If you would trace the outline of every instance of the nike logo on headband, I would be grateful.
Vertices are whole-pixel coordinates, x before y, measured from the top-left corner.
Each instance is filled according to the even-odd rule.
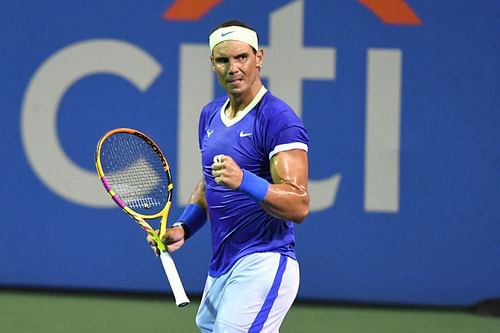
[[[223,32],[221,33],[221,37],[224,37],[230,34],[236,32],[234,31],[230,31],[226,32]]]

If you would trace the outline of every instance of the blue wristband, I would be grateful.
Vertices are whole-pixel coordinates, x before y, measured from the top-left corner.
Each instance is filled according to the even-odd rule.
[[[238,190],[241,192],[245,193],[251,197],[258,202],[263,201],[268,191],[270,185],[268,181],[262,178],[247,170],[243,170],[243,176],[242,181]]]
[[[207,217],[204,209],[200,206],[196,204],[190,204],[186,206],[183,212],[179,217],[174,225],[180,225],[184,228],[185,235],[184,239],[186,240],[195,233],[203,226],[206,221]]]

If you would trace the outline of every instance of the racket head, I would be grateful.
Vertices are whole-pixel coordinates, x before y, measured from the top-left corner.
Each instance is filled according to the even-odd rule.
[[[165,220],[170,206],[173,194],[173,183],[168,161],[158,145],[148,136],[142,132],[135,129],[125,128],[116,128],[105,133],[98,143],[95,156],[95,162],[98,175],[106,190],[120,208],[133,217],[139,220],[161,218]]]

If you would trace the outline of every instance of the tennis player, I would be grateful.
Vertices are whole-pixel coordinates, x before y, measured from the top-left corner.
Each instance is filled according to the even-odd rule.
[[[199,146],[201,151],[203,177],[192,194],[189,204],[174,226],[168,230],[164,241],[170,251],[175,251],[209,219],[211,225],[212,255],[205,287],[195,323],[202,332],[278,332],[281,324],[296,297],[299,286],[299,267],[295,251],[294,223],[302,223],[309,213],[308,174],[308,134],[301,120],[286,103],[271,94],[262,84],[260,74],[265,54],[259,46],[257,33],[249,26],[239,21],[226,21],[209,34],[212,67],[227,96],[213,100],[202,109],[199,124]]]

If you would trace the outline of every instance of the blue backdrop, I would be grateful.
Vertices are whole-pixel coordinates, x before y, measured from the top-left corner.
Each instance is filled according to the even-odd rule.
[[[263,75],[268,88],[291,104],[310,130],[311,214],[305,223],[297,226],[297,249],[301,264],[301,298],[338,301],[446,305],[469,305],[482,299],[500,296],[500,130],[498,79],[500,75],[500,4],[496,1],[467,2],[441,1],[388,1],[378,5],[371,1],[310,1],[262,0],[249,6],[247,1],[207,1],[199,8],[195,1],[89,1],[85,2],[10,0],[0,2],[0,90],[2,138],[0,145],[3,179],[0,195],[3,213],[0,232],[0,285],[99,289],[104,290],[169,292],[169,288],[156,257],[152,255],[139,228],[107,199],[94,171],[93,156],[98,137],[113,127],[134,127],[149,133],[164,148],[173,169],[176,190],[171,219],[180,214],[193,185],[200,175],[195,132],[198,109],[211,98],[223,93],[213,80],[206,37],[212,28],[228,18],[240,18],[258,29],[265,52]],[[210,241],[207,226],[174,256],[188,292],[199,295],[203,287],[210,253]]]

